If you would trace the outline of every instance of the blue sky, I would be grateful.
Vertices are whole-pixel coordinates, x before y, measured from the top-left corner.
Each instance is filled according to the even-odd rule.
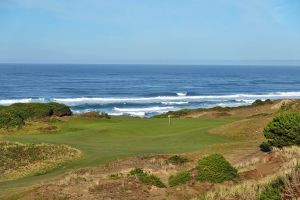
[[[294,0],[83,0],[0,0],[0,62],[47,63],[161,63],[174,64],[190,63],[194,64],[211,63],[244,62],[249,63],[280,62],[298,62],[300,58],[300,0]]]

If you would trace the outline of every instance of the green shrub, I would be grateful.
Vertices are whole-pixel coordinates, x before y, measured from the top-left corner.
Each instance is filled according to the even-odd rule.
[[[285,146],[296,145],[300,145],[300,113],[287,113],[278,116],[273,119],[273,121],[268,124],[264,130],[264,134],[265,136],[268,140],[270,144],[270,145],[281,148]]]
[[[1,128],[6,129],[13,128],[17,128],[21,127],[24,123],[24,122],[23,118],[18,115],[17,113],[9,111],[4,110],[0,110],[0,130]]]
[[[171,187],[176,186],[182,184],[184,184],[190,180],[191,180],[191,178],[190,173],[186,171],[181,171],[183,172],[180,172],[175,175],[170,176],[168,180],[169,184]]]
[[[272,104],[274,102],[272,100],[268,99],[265,100],[265,101],[258,99],[256,100],[251,104],[254,106],[264,105],[268,104]]]
[[[55,116],[59,116],[59,117],[63,116],[70,115],[72,114],[70,108],[67,106],[62,104],[56,103],[18,103],[8,106],[1,106],[0,111],[0,128],[13,128],[22,126],[26,120],[31,119],[38,119],[46,117]]]
[[[278,179],[267,185],[263,188],[259,195],[258,200],[281,200],[281,195],[284,183],[283,183],[282,179],[278,178]]]
[[[68,116],[72,115],[72,113],[69,107],[63,104],[55,103],[56,102],[52,102],[48,103],[48,104],[51,110],[52,114],[52,115],[60,117],[64,116]]]
[[[183,164],[189,161],[188,160],[188,159],[184,157],[178,155],[174,155],[176,156],[173,156],[169,158],[168,157],[168,162],[172,163],[173,164]]]
[[[129,172],[129,175],[134,176],[135,176],[143,183],[147,185],[152,185],[156,186],[160,188],[164,188],[166,187],[164,183],[157,177],[152,174],[146,172],[145,173],[143,169],[139,168],[135,168]]]
[[[210,182],[219,183],[224,182],[222,181],[232,180],[238,176],[237,170],[227,161],[225,159],[222,155],[218,154],[212,154],[199,160],[197,168],[198,173],[196,178],[200,181],[206,181]]]
[[[265,152],[269,152],[272,151],[272,147],[270,143],[266,141],[264,141],[261,145],[260,143],[260,147],[259,145],[261,151]]]

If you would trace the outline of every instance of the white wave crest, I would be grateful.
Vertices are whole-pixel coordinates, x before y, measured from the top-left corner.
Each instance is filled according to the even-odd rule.
[[[189,102],[206,101],[219,101],[234,100],[239,101],[243,100],[244,102],[248,103],[252,102],[257,99],[280,99],[289,98],[293,99],[300,98],[300,92],[273,92],[275,93],[255,94],[243,94],[221,95],[214,95],[192,96],[166,96],[148,97],[134,98],[136,97],[129,98],[123,97],[125,98],[56,98],[52,100],[54,101],[72,106],[86,104],[100,104],[121,103],[157,103],[166,102],[185,101]]]
[[[187,94],[187,92],[179,92],[175,94],[177,94],[177,96],[186,96]]]
[[[122,108],[114,107],[113,110],[126,113],[131,112],[163,112],[168,111],[174,109],[174,107],[170,107],[172,106],[168,107],[154,107],[138,108]]]
[[[171,102],[161,102],[161,104],[168,105],[180,105],[187,104],[190,102],[184,101],[175,102],[169,101]]]
[[[251,103],[257,99],[283,99],[287,98],[292,99],[296,99],[300,98],[300,92],[273,92],[275,93],[255,94],[243,94],[221,95],[206,95],[200,96],[202,95],[194,96],[168,96],[146,97],[120,97],[122,98],[103,97],[97,98],[99,97],[89,98],[85,97],[79,98],[57,98],[49,99],[39,98],[9,99],[0,100],[0,105],[10,105],[14,103],[44,102],[54,101],[59,103],[63,103],[70,106],[74,106],[86,104],[100,104],[102,105],[116,103],[124,103],[122,104],[131,103],[158,103],[167,104],[171,105],[171,103],[180,102],[187,102],[210,101],[225,101],[229,100],[242,101],[246,103]]]
[[[22,99],[6,99],[0,100],[0,105],[8,106],[12,104],[19,103],[24,103],[39,102],[45,102],[45,99],[43,98],[34,99],[32,98],[26,98]]]

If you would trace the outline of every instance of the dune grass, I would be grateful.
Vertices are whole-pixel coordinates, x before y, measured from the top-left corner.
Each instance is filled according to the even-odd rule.
[[[213,144],[230,142],[240,140],[236,138],[209,134],[207,130],[234,121],[234,119],[174,119],[170,127],[167,119],[144,119],[124,117],[117,117],[110,119],[100,119],[73,117],[65,122],[53,122],[53,125],[60,127],[57,132],[51,133],[28,134],[24,135],[20,134],[7,135],[2,139],[14,142],[29,143],[38,143],[65,144],[78,149],[82,152],[81,158],[49,173],[36,177],[26,177],[19,180],[4,183],[0,183],[0,190],[7,188],[25,185],[33,181],[42,180],[56,175],[68,169],[73,168],[96,166],[121,157],[165,153],[181,153],[201,149]],[[21,129],[19,133],[23,133]]]

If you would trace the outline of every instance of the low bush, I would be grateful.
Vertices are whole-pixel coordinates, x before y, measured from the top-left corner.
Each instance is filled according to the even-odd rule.
[[[180,172],[175,175],[170,176],[168,180],[169,184],[171,187],[176,186],[182,184],[184,184],[190,180],[191,180],[191,177],[189,172],[187,171],[183,171],[181,172]]]
[[[60,117],[64,116],[68,116],[72,115],[72,113],[70,109],[67,105],[53,102],[49,102],[51,103],[48,103],[48,105],[50,108],[52,113],[51,115]]]
[[[14,128],[22,126],[25,122],[26,120],[31,119],[38,119],[46,117],[54,116],[58,116],[58,117],[71,115],[72,113],[69,107],[63,104],[61,104],[52,102],[50,103],[18,103],[7,106],[1,107],[0,112],[0,128],[6,128],[4,129]]]
[[[183,164],[189,161],[188,160],[188,159],[182,156],[176,155],[174,156],[173,156],[169,158],[168,157],[168,162],[172,163],[173,164]]]
[[[265,101],[258,99],[256,100],[251,104],[254,106],[258,106],[262,105],[271,104],[273,103],[273,101],[269,99],[266,99]]]
[[[19,115],[17,113],[4,110],[0,110],[0,130],[1,128],[6,129],[13,128],[17,127],[17,128],[21,127],[24,123],[24,119]]]
[[[164,183],[157,177],[154,175],[147,172],[144,172],[144,170],[140,168],[136,168],[132,170],[129,173],[130,176],[135,176],[143,183],[147,185],[153,185],[160,188],[164,188],[166,187]]]
[[[265,142],[261,142],[263,143],[259,145],[261,146],[259,146],[261,151],[266,152],[271,152],[273,148],[272,148],[271,144],[267,141],[263,141]]]
[[[300,114],[299,112],[297,113],[290,113],[282,114],[274,118],[273,121],[268,124],[264,130],[264,135],[270,144],[271,145],[276,147],[281,148],[285,146],[298,145],[300,145]]]
[[[233,180],[238,176],[237,170],[233,167],[231,165],[228,161],[226,161],[224,157],[220,154],[213,154],[208,156],[207,156],[199,160],[197,168],[198,173],[197,176],[197,180],[204,182],[205,181],[216,183],[220,183],[224,181]]]

